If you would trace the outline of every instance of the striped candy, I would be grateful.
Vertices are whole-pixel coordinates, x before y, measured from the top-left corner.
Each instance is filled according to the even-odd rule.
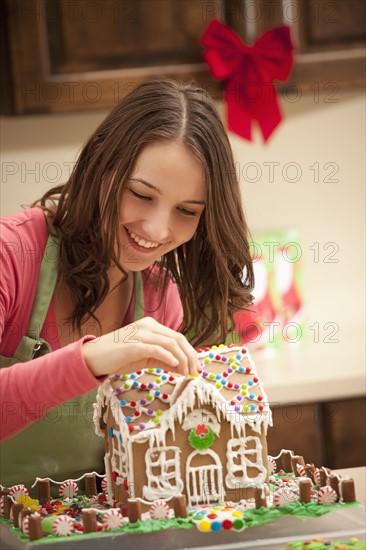
[[[53,533],[57,536],[68,536],[72,534],[74,530],[73,526],[73,522],[71,518],[68,516],[64,515],[60,515],[53,523],[52,528]]]
[[[22,523],[21,523],[20,527],[22,531],[25,536],[29,537],[29,516],[25,516],[23,519]]]
[[[150,508],[150,517],[153,519],[158,519],[156,520],[165,519],[169,519],[170,509],[167,503],[163,501],[159,500],[153,503]]]
[[[306,471],[303,465],[297,463],[296,466],[297,472],[298,472],[300,476],[305,477],[306,477]]]
[[[277,464],[275,460],[272,456],[268,456],[269,472],[270,475],[275,473],[277,470]]]
[[[293,502],[297,500],[297,497],[295,493],[291,490],[286,487],[282,487],[284,488],[277,489],[274,494],[273,497],[273,502],[276,507],[283,506],[284,506]]]
[[[115,509],[109,509],[103,516],[103,526],[104,530],[110,530],[117,529],[121,527],[123,523],[123,519],[121,514],[119,510]]]
[[[104,476],[101,482],[101,485],[102,491],[106,493],[108,488],[107,478],[105,477]]]
[[[67,480],[61,484],[59,488],[59,493],[62,498],[73,498],[77,495],[78,491],[78,485],[72,480]]]
[[[14,500],[16,500],[22,496],[28,496],[29,494],[27,488],[22,484],[19,485],[15,485],[12,487],[11,488],[9,492],[9,495],[13,497]]]
[[[332,488],[329,486],[322,486],[319,491],[318,500],[319,504],[332,504],[336,502],[338,497],[336,491]]]
[[[313,502],[318,502],[318,493],[315,489],[311,489],[310,492],[310,500]]]
[[[316,468],[313,474],[315,483],[319,486],[321,485],[321,480],[320,469],[318,468]]]
[[[5,497],[3,496],[1,497],[0,498],[0,511],[1,515],[4,515],[5,501]]]

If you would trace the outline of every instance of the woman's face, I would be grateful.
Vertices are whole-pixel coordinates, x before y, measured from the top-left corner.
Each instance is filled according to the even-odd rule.
[[[120,263],[126,271],[140,271],[151,265],[161,256],[193,238],[206,202],[206,188],[202,164],[184,144],[173,142],[157,142],[145,147],[137,159],[134,171],[126,186],[123,194],[119,217],[121,253]]]

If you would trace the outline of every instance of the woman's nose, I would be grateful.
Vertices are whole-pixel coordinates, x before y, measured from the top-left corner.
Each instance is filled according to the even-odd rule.
[[[143,222],[142,226],[144,233],[148,239],[153,242],[157,242],[161,243],[168,240],[171,234],[171,229],[170,214],[167,212],[163,212],[160,210],[151,215]]]

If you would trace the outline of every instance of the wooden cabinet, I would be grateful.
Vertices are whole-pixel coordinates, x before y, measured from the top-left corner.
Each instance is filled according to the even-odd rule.
[[[328,93],[330,100],[340,87],[364,83],[364,70],[365,2],[356,0],[99,0],[5,0],[1,3],[2,17],[1,37],[2,63],[2,112],[17,114],[71,111],[110,108],[140,82],[153,77],[169,77],[184,80],[194,79],[216,97],[221,98],[221,86],[212,80],[201,58],[200,38],[211,19],[216,18],[226,22],[248,43],[252,43],[263,31],[284,23],[290,24],[297,49],[296,63],[287,85],[281,90],[288,95],[298,95],[306,90],[314,90],[313,94]]]
[[[275,456],[284,448],[291,449],[297,454],[303,455],[306,462],[313,462],[317,466],[325,465],[333,469],[366,466],[366,398],[356,398],[354,399],[339,400],[332,402],[293,404],[272,407],[274,427],[269,428],[268,437],[269,454]]]

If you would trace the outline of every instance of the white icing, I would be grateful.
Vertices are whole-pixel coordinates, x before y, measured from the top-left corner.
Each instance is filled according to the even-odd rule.
[[[150,448],[146,451],[145,458],[146,470],[148,485],[144,485],[142,492],[143,496],[149,500],[156,500],[162,498],[171,497],[182,491],[184,487],[180,472],[180,455],[181,451],[179,447],[171,446],[166,446],[158,448]]]
[[[205,503],[215,502],[224,500],[225,494],[222,481],[222,468],[219,455],[210,448],[204,451],[196,450],[189,455],[186,464],[186,487],[188,498],[188,502],[189,506]],[[207,465],[191,466],[193,460],[197,455],[211,457],[211,461]],[[214,463],[212,465],[212,459]]]
[[[262,446],[258,437],[252,436],[245,437],[247,438],[233,439],[229,440],[227,446],[227,474],[225,478],[226,485],[232,489],[237,489],[239,484],[244,487],[250,483],[260,485],[265,481],[267,473],[262,461]],[[249,467],[257,470],[258,474],[254,477],[248,477],[247,470]],[[254,442],[255,448],[247,448],[247,443]]]
[[[187,431],[196,428],[198,424],[202,424],[209,425],[212,429],[214,433],[218,436],[220,432],[220,424],[217,417],[212,413],[204,409],[195,409],[186,416],[182,425],[182,429]]]

